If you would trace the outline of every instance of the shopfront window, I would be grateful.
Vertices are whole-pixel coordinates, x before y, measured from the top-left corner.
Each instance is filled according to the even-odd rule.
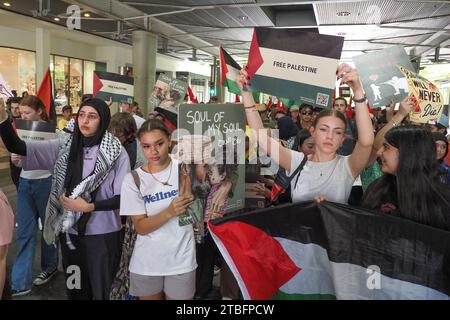
[[[3,78],[8,90],[16,90],[18,95],[21,96],[23,92],[27,92],[30,94],[34,94],[36,89],[35,78],[35,53],[33,52],[15,49],[0,47],[0,77]],[[5,96],[0,93],[0,97]]]
[[[82,60],[70,58],[70,104],[73,108],[73,112],[76,113],[78,112],[78,108],[81,103],[82,93],[83,92],[82,88],[83,82],[83,64]]]
[[[72,107],[73,113],[77,113],[83,94],[93,94],[93,73],[96,69],[96,63],[91,61],[87,61],[79,59],[58,56],[54,56],[54,77],[55,97],[56,113],[61,115],[62,107],[65,105],[71,105]]]
[[[96,62],[79,59],[60,56],[49,55],[49,63],[54,89],[54,96],[56,111],[57,115],[62,113],[62,108],[66,105],[71,105],[74,113],[77,113],[83,94],[93,94],[93,74],[95,70],[106,71],[106,63]],[[35,52],[9,48],[0,47],[0,84],[4,83],[8,92],[15,90],[20,98],[23,92],[35,95],[39,84],[36,85],[36,65]],[[5,92],[0,88],[0,97],[7,97]]]
[[[55,56],[54,69],[54,79],[55,101],[56,113],[61,115],[62,108],[69,103],[68,99],[70,91],[69,90],[69,58],[57,56]]]

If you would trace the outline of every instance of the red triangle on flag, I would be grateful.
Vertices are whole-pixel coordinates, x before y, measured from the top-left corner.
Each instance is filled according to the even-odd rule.
[[[253,76],[261,66],[262,65],[264,61],[260,52],[259,45],[256,33],[256,31],[254,31],[254,32],[250,48],[248,60],[248,65],[247,63],[248,68],[247,71],[250,78],[254,77]]]
[[[52,84],[50,72],[50,68],[48,68],[41,82],[38,90],[36,95],[43,103],[45,107],[47,114],[50,115],[50,113],[52,102]]]
[[[195,96],[193,91],[190,86],[188,86],[188,90],[189,100],[194,103],[198,103],[198,100],[196,96]]]
[[[96,72],[94,72],[94,78],[93,89],[93,93],[94,97],[96,96],[99,91],[100,91],[103,86],[103,84],[99,77],[98,76]]]
[[[212,232],[218,237],[225,248],[240,275],[251,300],[255,300],[268,299],[275,295],[281,286],[285,284],[301,270],[294,262],[278,241],[262,230],[254,226],[238,221],[218,225],[214,225],[210,222],[208,225]]]

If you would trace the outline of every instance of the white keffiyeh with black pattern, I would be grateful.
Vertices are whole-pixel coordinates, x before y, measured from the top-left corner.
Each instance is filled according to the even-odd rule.
[[[65,139],[61,145],[53,173],[51,193],[47,204],[44,231],[44,239],[48,244],[52,244],[56,242],[60,233],[63,232],[68,233],[68,231],[79,219],[83,213],[81,212],[66,211],[62,206],[60,200],[60,196],[65,192],[64,185],[72,139],[72,135]],[[100,144],[93,173],[81,181],[74,189],[70,197],[73,199],[81,197],[88,202],[92,202],[91,193],[97,189],[106,178],[109,172],[113,167],[121,152],[121,144],[118,139],[108,132],[105,133]]]

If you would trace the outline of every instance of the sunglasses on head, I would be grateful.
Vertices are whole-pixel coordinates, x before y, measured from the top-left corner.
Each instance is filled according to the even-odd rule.
[[[302,115],[312,115],[312,111],[304,111],[303,110]]]

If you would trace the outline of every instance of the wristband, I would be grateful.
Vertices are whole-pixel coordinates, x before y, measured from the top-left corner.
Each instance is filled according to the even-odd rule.
[[[363,98],[359,99],[354,99],[352,100],[356,103],[365,103],[367,99],[365,95]]]
[[[244,106],[244,109],[252,109],[256,107],[256,105],[253,105],[249,106]]]

